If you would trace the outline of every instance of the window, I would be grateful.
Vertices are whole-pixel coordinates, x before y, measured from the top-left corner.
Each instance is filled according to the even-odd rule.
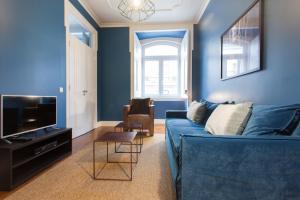
[[[145,56],[178,56],[178,47],[173,46],[169,45],[155,45],[147,48],[145,48]]]
[[[92,36],[92,35],[90,31],[80,23],[78,19],[72,14],[70,14],[69,17],[69,31],[72,36],[76,37],[82,42],[88,46],[91,47],[92,43],[91,44]]]
[[[171,42],[156,42],[142,46],[143,53],[142,72],[142,96],[146,97],[159,98],[174,98],[181,97],[182,92],[180,70],[180,45],[176,43],[169,41]]]

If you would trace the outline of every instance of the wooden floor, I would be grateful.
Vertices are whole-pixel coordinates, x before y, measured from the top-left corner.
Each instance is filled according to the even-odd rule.
[[[90,143],[91,143],[96,136],[99,135],[103,134],[108,131],[112,131],[115,129],[112,127],[100,127],[84,135],[73,140],[73,149],[72,153],[76,153],[77,152]],[[55,163],[54,165],[40,173],[26,182],[20,186],[11,191],[7,192],[0,192],[0,200],[1,200],[13,193],[24,186],[37,178],[51,168],[55,166]],[[163,134],[165,133],[165,129],[164,125],[155,125],[155,134]]]

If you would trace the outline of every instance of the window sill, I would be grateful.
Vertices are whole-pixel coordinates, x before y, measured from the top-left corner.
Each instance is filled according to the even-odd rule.
[[[153,97],[155,98],[150,98],[153,99],[155,101],[187,101],[187,98],[183,97],[173,97],[175,98],[169,97],[164,97],[166,98],[162,97],[155,97],[157,98]]]

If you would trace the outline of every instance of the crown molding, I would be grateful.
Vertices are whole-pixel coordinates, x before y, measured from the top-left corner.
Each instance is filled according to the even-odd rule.
[[[155,29],[159,30],[174,29],[184,29],[192,27],[194,23],[193,22],[179,23],[133,23],[127,22],[129,23],[103,23],[101,24],[101,28],[105,28],[120,27],[127,27],[141,29],[143,30],[148,29],[155,30]]]
[[[78,0],[78,1],[89,14],[95,21],[100,28],[101,25],[101,21],[97,15],[93,10],[89,4],[83,0]]]
[[[130,22],[112,23],[107,23],[103,22],[103,24],[97,15],[86,1],[82,0],[78,0],[78,1],[83,7],[97,23],[99,27],[103,28],[118,27],[124,27],[143,26],[147,26],[166,25],[171,25],[167,23],[134,23]],[[203,15],[205,11],[211,0],[202,0],[202,3],[198,12],[198,14],[197,14],[192,22],[187,22],[187,24],[198,24]],[[176,24],[184,24],[182,23],[173,23]]]
[[[210,0],[202,0],[202,3],[199,10],[197,15],[195,16],[194,23],[197,24],[198,24],[202,17],[210,2]]]
[[[129,27],[130,25],[130,23],[101,23],[101,27],[100,25],[101,28],[105,28],[120,27]]]

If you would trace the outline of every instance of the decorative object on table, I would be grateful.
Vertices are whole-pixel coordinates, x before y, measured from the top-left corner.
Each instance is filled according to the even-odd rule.
[[[224,80],[236,77],[250,73],[258,71],[262,69],[261,62],[262,64],[262,48],[263,26],[263,0],[257,0],[254,4],[250,6],[244,14],[239,18],[233,24],[221,37],[221,79]]]
[[[123,109],[123,120],[125,124],[129,124],[138,123],[142,124],[143,129],[143,133],[147,131],[150,136],[154,136],[154,107],[153,102],[152,100],[147,98],[148,99],[133,99],[129,101],[129,105],[125,105]],[[135,108],[139,107],[142,108],[141,110]],[[144,104],[143,106],[141,104],[140,106],[141,102],[145,103]],[[146,108],[148,109],[143,108],[141,107],[148,107]],[[140,104],[137,106],[136,104]],[[143,111],[147,110],[147,112]],[[133,111],[134,108],[134,113]]]
[[[153,15],[155,14],[155,4],[150,0],[120,0],[120,2],[118,5],[118,10],[119,10],[121,15],[126,18],[132,21],[136,22],[140,22],[144,21],[148,19]]]

